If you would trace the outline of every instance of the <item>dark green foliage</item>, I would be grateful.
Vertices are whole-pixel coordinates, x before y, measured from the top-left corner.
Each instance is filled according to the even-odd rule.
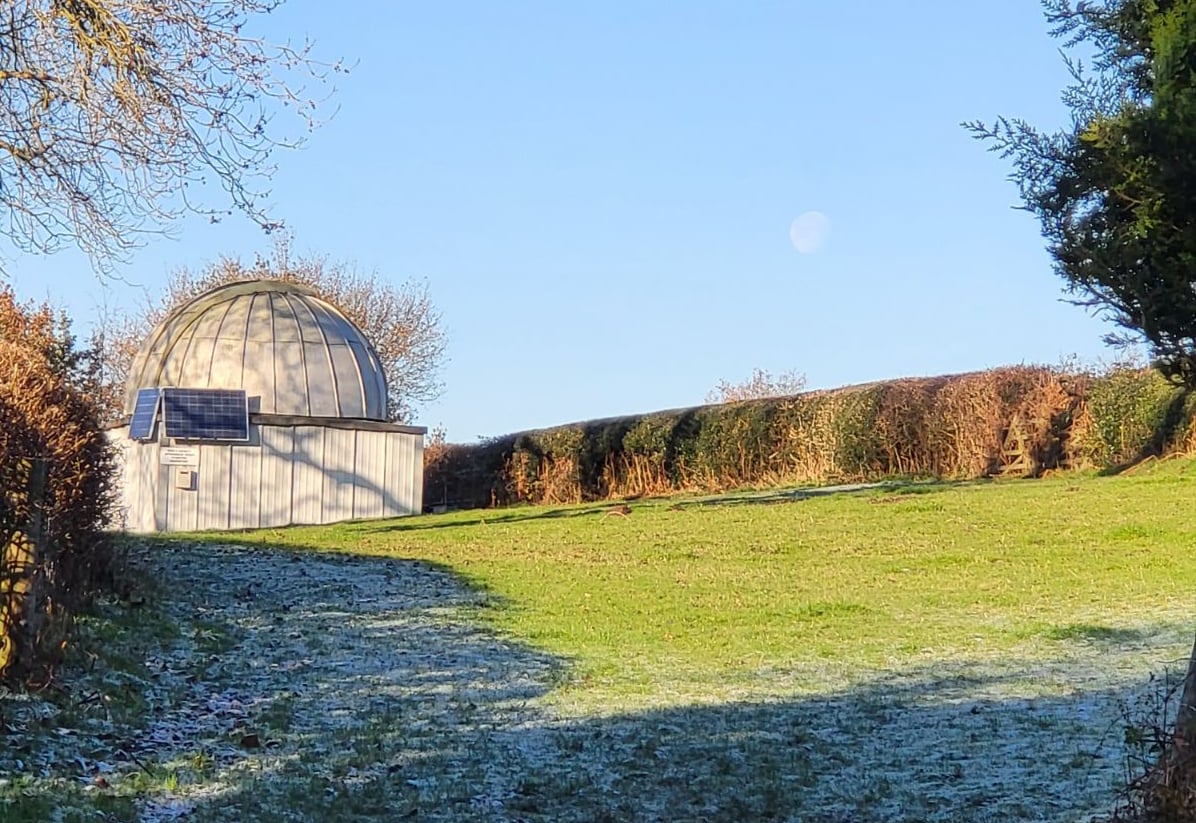
[[[1103,468],[1113,468],[1134,463],[1146,457],[1160,454],[1182,434],[1191,420],[1192,395],[1176,387],[1155,372],[1143,370],[1117,370],[1091,379],[1086,390],[1086,403],[1073,436],[1073,450],[1086,464]]]
[[[670,461],[677,419],[670,415],[661,414],[646,416],[638,419],[628,427],[622,442],[623,449],[629,455],[637,456],[662,465],[667,465]]]
[[[685,449],[686,444],[692,445],[697,429],[693,412],[686,412],[679,415],[666,413],[639,418],[629,427],[622,444],[624,457],[628,464],[637,461],[651,468],[651,484],[666,487],[681,485],[681,466],[686,462],[681,459],[682,452],[693,452],[692,448]]]
[[[832,426],[836,448],[836,464],[845,477],[870,477],[890,473],[890,467],[886,465],[883,444],[880,438],[877,423],[880,409],[881,389],[876,387],[849,392],[838,396],[838,407],[832,418]]]
[[[1196,388],[1196,152],[1196,5],[1186,0],[1045,0],[1044,5],[1053,35],[1063,39],[1065,52],[1090,49],[1095,55],[1088,70],[1069,60],[1073,81],[1062,97],[1073,114],[1070,128],[1047,134],[1020,120],[1001,118],[992,127],[981,123],[964,124],[1014,165],[1011,178],[1018,186],[1026,209],[1038,216],[1057,270],[1080,305],[1087,305],[1125,330],[1108,338],[1113,342],[1147,341],[1160,372],[1174,381]]]
[[[769,471],[772,451],[773,426],[778,404],[766,399],[705,407],[696,412],[697,435],[694,441],[693,457],[689,467],[692,480],[704,487],[746,485],[756,481]]]
[[[507,494],[505,475],[507,462],[514,450],[516,435],[507,435],[470,445],[454,444],[436,444],[425,448],[424,506],[452,505],[473,508],[508,504],[515,501]]]

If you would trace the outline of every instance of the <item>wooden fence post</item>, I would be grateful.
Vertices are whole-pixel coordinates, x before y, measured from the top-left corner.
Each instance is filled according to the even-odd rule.
[[[19,669],[28,672],[33,662],[36,651],[35,645],[46,617],[41,608],[46,584],[44,563],[45,537],[44,506],[49,476],[49,464],[46,460],[25,458],[20,461],[22,472],[27,478],[24,505],[26,520],[5,546],[0,546],[0,567],[4,572],[0,596],[0,675],[16,663]]]
[[[49,477],[49,461],[42,459],[35,459],[30,461],[29,479],[28,488],[30,513],[26,531],[27,536],[36,554],[35,560],[40,560],[45,547],[44,543],[45,539],[44,507]]]
[[[1181,740],[1184,747],[1191,750],[1196,742],[1196,643],[1190,656],[1177,712],[1176,725],[1176,737]]]

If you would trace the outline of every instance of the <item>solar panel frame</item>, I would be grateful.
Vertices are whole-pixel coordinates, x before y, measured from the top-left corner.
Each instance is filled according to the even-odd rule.
[[[249,438],[248,411],[248,399],[244,389],[202,389],[166,388],[162,391],[162,414],[165,433],[168,437],[184,440],[206,440],[247,442]]]
[[[141,441],[150,441],[154,439],[155,426],[161,401],[161,391],[157,388],[140,388],[137,393],[136,401],[129,425],[129,439]]]

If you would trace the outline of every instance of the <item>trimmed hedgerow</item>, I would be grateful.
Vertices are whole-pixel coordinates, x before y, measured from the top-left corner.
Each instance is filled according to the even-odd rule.
[[[427,467],[428,499],[462,507],[520,502],[556,503],[756,486],[860,481],[894,477],[976,478],[1004,472],[1012,465],[1011,443],[1023,454],[1020,472],[1031,475],[1072,465],[1110,467],[1196,440],[1196,427],[1192,423],[1194,401],[1151,371],[1117,370],[1098,376],[1072,374],[1051,368],[1020,366],[945,377],[907,379],[781,398],[746,401],[596,421],[506,436],[472,446],[448,446]]]

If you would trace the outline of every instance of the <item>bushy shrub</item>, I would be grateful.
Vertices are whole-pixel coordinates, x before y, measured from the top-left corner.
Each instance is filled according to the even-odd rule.
[[[832,392],[817,392],[773,403],[774,414],[769,439],[759,444],[762,458],[767,458],[768,471],[750,482],[784,483],[829,482],[857,480],[885,472],[886,462],[877,422],[881,392],[878,386],[848,388]]]
[[[507,505],[518,501],[508,477],[509,462],[514,449],[515,435],[508,435],[481,441],[475,444],[441,444],[436,448],[425,452],[424,501],[427,506],[446,505],[467,508]]]
[[[930,456],[930,420],[935,397],[949,378],[936,378],[919,380],[906,379],[884,384],[880,387],[876,423],[876,431],[884,452],[884,462],[890,474],[911,477],[934,475],[936,468]]]
[[[675,488],[676,454],[674,433],[678,422],[676,415],[652,414],[629,422],[620,451],[612,456],[607,482],[608,490],[620,490],[625,495],[665,494]]]
[[[1063,374],[1046,368],[1019,366],[961,375],[946,380],[936,389],[929,411],[926,430],[930,473],[936,476],[954,478],[980,477],[1000,471],[1003,461],[1003,449],[1008,435],[1015,428],[1026,443],[1034,472],[1057,466],[1061,457],[1058,444],[1065,436],[1074,408],[1083,400],[1067,389],[1071,382]]]
[[[71,338],[65,337],[48,309],[21,307],[8,292],[0,292],[0,551],[0,675],[27,677],[38,667],[52,662],[60,647],[69,616],[95,586],[108,582],[111,566],[111,551],[102,533],[112,504],[114,460],[97,422],[95,406],[79,385],[86,381]],[[46,461],[48,477],[42,500],[29,499],[31,460]],[[27,533],[34,514],[41,516],[41,540],[34,546]]]
[[[1115,369],[1106,373],[1088,378],[1085,393],[1085,402],[1071,434],[1071,450],[1077,463],[1090,467],[1103,468],[1129,464],[1148,456],[1160,454],[1183,428],[1187,395],[1152,369]]]
[[[834,440],[833,453],[834,479],[846,481],[864,480],[873,477],[887,475],[889,471],[884,459],[884,449],[877,423],[881,393],[879,387],[866,387],[831,394],[828,411]]]
[[[691,461],[687,467],[687,476],[691,483],[705,489],[753,484],[770,470],[772,427],[778,404],[769,400],[754,400],[736,403],[704,407],[696,412],[697,435],[694,439]]]
[[[775,483],[793,482],[797,483],[818,482],[835,474],[833,415],[834,400],[831,393],[819,392],[783,401],[778,404],[773,433],[777,457]]]
[[[585,441],[584,431],[576,427],[561,428],[521,434],[516,438],[507,473],[517,499],[549,503],[569,503],[580,502],[583,496],[582,461],[582,448]]]

